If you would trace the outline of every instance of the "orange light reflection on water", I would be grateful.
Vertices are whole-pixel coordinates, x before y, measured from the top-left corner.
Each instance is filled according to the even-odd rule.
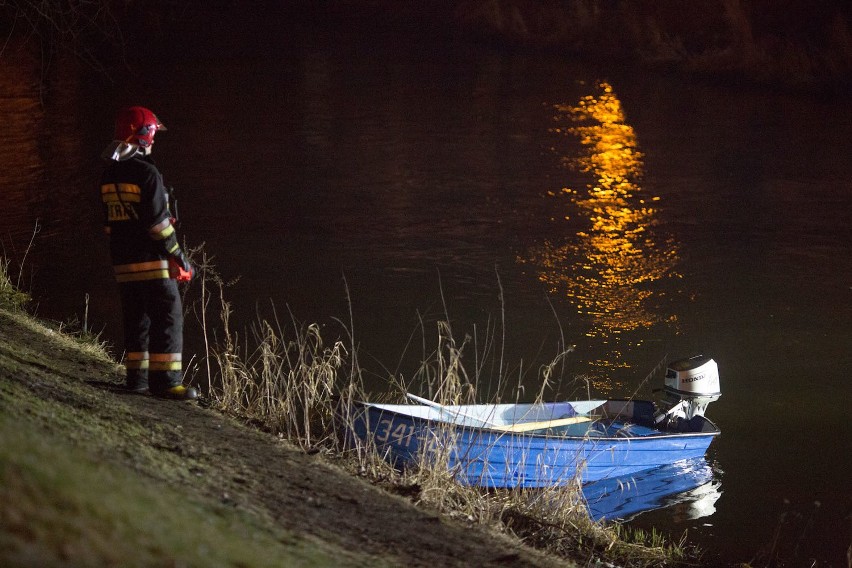
[[[620,335],[625,332],[652,326],[668,318],[649,307],[649,300],[655,293],[650,284],[664,277],[674,276],[674,268],[678,260],[678,250],[672,239],[659,240],[648,231],[656,222],[657,211],[652,205],[658,198],[644,197],[641,185],[644,165],[634,129],[627,123],[622,106],[611,85],[602,82],[595,93],[584,97],[575,105],[555,104],[555,133],[580,141],[581,152],[561,156],[561,163],[571,171],[588,173],[592,180],[582,189],[564,187],[560,193],[549,192],[551,196],[570,200],[565,218],[579,217],[587,226],[561,240],[550,240],[530,250],[519,261],[535,265],[540,279],[552,293],[569,297],[579,312],[593,323],[586,335],[609,347],[608,356],[593,362],[592,366],[603,371],[629,366],[623,359]],[[594,387],[608,392],[614,386],[607,380],[596,379]],[[576,144],[565,144],[567,148],[576,148]]]

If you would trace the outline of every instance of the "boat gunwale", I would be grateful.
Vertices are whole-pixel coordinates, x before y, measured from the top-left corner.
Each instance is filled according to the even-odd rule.
[[[611,441],[625,443],[644,440],[652,440],[657,441],[664,439],[718,436],[722,433],[720,428],[711,420],[703,416],[701,418],[711,426],[713,430],[698,432],[672,432],[656,431],[655,433],[643,436],[595,436],[545,433],[546,429],[523,432],[505,431],[485,426],[480,426],[457,424],[439,419],[417,416],[382,407],[393,406],[403,407],[408,406],[416,407],[420,405],[396,405],[358,401],[356,403],[377,411],[403,417],[413,421],[418,421],[433,425],[446,425],[460,430],[489,432],[499,437],[511,436],[518,438],[540,438],[553,440],[590,441]],[[605,416],[598,419],[610,419]]]

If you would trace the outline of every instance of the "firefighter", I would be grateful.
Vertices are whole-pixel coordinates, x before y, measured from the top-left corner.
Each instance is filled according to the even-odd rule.
[[[103,174],[100,187],[105,219],[105,232],[109,235],[112,263],[121,298],[125,344],[126,389],[131,392],[181,400],[192,400],[198,397],[196,389],[182,385],[183,315],[178,282],[192,280],[194,269],[179,245],[172,216],[169,209],[169,197],[161,175],[150,157],[156,132],[166,129],[153,112],[143,107],[136,106],[120,110],[116,116],[114,141],[101,154],[108,163]]]

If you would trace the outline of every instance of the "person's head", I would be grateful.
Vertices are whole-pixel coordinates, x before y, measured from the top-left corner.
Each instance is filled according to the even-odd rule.
[[[133,106],[121,110],[116,114],[114,139],[128,144],[133,144],[139,147],[140,151],[145,154],[150,154],[156,132],[163,130],[167,130],[154,113],[145,107]]]

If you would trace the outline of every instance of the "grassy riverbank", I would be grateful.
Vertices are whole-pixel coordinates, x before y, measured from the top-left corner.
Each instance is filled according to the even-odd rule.
[[[339,426],[330,422],[333,400],[358,392],[351,376],[341,384],[336,371],[351,357],[339,342],[325,348],[315,326],[292,331],[292,340],[267,324],[257,347],[237,346],[230,335],[206,355],[217,384],[199,404],[167,401],[121,392],[123,370],[93,338],[60,332],[31,317],[21,309],[28,299],[6,277],[0,264],[0,503],[0,566],[188,565],[193,566],[397,566],[570,566],[613,562],[622,566],[661,566],[695,562],[680,546],[665,545],[656,534],[634,545],[635,537],[591,522],[567,488],[565,507],[540,506],[548,501],[520,491],[497,493],[459,487],[440,467],[397,473],[369,452],[343,452],[334,439]],[[462,348],[446,337],[446,358],[439,353],[435,369],[444,389],[455,388]],[[225,330],[229,307],[222,299]],[[354,358],[347,372],[358,376]]]
[[[22,314],[0,309],[0,503],[0,563],[4,566],[154,566],[175,565],[198,566],[435,566],[488,565],[544,566],[571,565],[549,558],[503,535],[438,516],[342,471],[320,455],[310,455],[283,440],[244,426],[203,405],[169,402],[147,397],[120,394],[120,368],[103,353],[44,326]]]

